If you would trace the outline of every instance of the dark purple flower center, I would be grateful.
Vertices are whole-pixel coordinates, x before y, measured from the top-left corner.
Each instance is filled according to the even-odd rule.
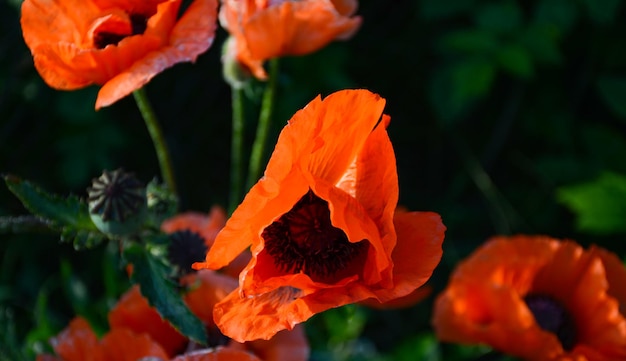
[[[202,261],[206,258],[206,253],[208,249],[202,236],[189,230],[184,230],[169,234],[170,242],[168,246],[168,260],[183,274],[191,272],[193,263]]]
[[[102,49],[109,45],[116,45],[123,39],[129,36],[142,34],[146,31],[147,25],[148,17],[140,14],[130,14],[129,16],[131,23],[131,34],[122,34],[110,32],[102,31],[94,34],[94,46],[98,49]]]
[[[561,343],[564,350],[569,351],[573,348],[576,343],[576,331],[575,324],[573,319],[564,307],[550,296],[535,294],[530,294],[524,299],[528,307],[531,311],[538,325],[544,330],[555,334]]]
[[[265,242],[265,250],[273,259],[277,267],[282,271],[292,273],[303,272],[310,276],[323,277],[329,277],[346,268],[365,249],[365,242],[350,243],[345,233],[331,224],[328,203],[309,190],[290,210],[263,230],[262,235]]]

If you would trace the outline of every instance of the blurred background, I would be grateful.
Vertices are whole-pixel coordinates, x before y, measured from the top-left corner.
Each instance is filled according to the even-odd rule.
[[[277,100],[270,145],[291,115],[316,96],[347,88],[367,88],[387,99],[386,113],[392,116],[389,132],[396,152],[400,185],[400,204],[412,210],[430,210],[440,213],[447,227],[444,256],[430,283],[435,291],[428,299],[409,309],[378,311],[352,306],[331,310],[306,323],[315,360],[474,360],[487,349],[437,343],[430,324],[433,297],[444,288],[453,267],[488,238],[497,234],[542,234],[600,245],[626,257],[626,66],[626,7],[622,0],[443,0],[362,0],[358,12],[364,24],[352,40],[332,44],[309,56],[281,59]],[[132,96],[95,113],[96,86],[73,92],[54,91],[43,82],[22,39],[19,18],[20,0],[0,0],[0,173],[9,173],[31,180],[51,192],[86,196],[86,186],[105,169],[125,168],[146,183],[160,173],[152,144]],[[70,244],[59,243],[58,236],[45,234],[4,234],[0,234],[0,360],[33,359],[36,352],[47,349],[47,339],[61,330],[76,313],[86,316],[101,332],[106,329],[106,313],[128,286],[112,244],[76,253]],[[214,46],[194,64],[179,64],[159,75],[146,86],[171,148],[184,209],[206,212],[215,204],[226,206],[229,180],[230,122],[230,89],[221,76],[220,52],[226,33],[220,28]],[[19,202],[2,184],[0,188],[0,216],[27,214]],[[254,137],[256,113],[251,102],[247,130],[248,147]],[[253,84],[249,95],[258,96],[263,84]]]

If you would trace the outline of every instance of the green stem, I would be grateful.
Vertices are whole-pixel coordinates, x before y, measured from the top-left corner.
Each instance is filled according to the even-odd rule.
[[[232,130],[231,153],[231,164],[230,195],[228,211],[230,215],[241,200],[241,195],[243,183],[243,166],[242,162],[243,158],[244,118],[244,96],[242,88],[232,87]]]
[[[159,163],[162,176],[171,192],[178,197],[171,157],[163,133],[153,109],[149,101],[146,93],[144,89],[141,88],[133,92],[134,97],[140,112],[144,120],[153,142]]]
[[[267,139],[268,133],[271,123],[271,119],[274,107],[274,102],[279,64],[278,57],[270,60],[269,78],[268,83],[264,91],[255,140],[252,147],[248,172],[247,189],[249,189],[257,182],[260,177],[262,161]]]

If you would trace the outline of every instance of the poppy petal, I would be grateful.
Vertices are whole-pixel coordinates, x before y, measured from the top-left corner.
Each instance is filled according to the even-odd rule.
[[[284,330],[279,332],[269,340],[259,340],[247,342],[243,345],[245,345],[264,361],[281,361],[285,360],[296,361],[308,361],[310,354],[309,345],[302,325],[297,325],[291,330]]]
[[[67,60],[72,59],[81,51],[76,46],[70,43],[52,43],[39,45],[33,52],[33,57],[34,65],[44,81],[52,88],[63,90],[72,90],[82,88],[92,83],[93,80],[80,73],[76,72]]]
[[[378,299],[383,304],[399,297],[403,297],[410,294],[424,284],[430,277],[434,269],[439,263],[443,253],[441,248],[446,228],[443,224],[441,218],[438,214],[430,212],[404,212],[400,211],[395,214],[394,223],[397,234],[398,240],[391,256],[394,262],[393,277],[393,287],[380,289],[375,292]],[[420,263],[415,263],[415,251],[420,253]]]
[[[105,361],[106,357],[101,350],[96,336],[87,321],[80,317],[76,317],[70,323],[67,328],[50,341],[56,353],[65,361]]]
[[[30,0],[22,2],[21,11],[21,21],[22,32],[25,42],[31,50],[35,49],[42,44],[50,44],[60,42],[64,42],[76,44],[83,44],[84,36],[87,32],[88,26],[86,19],[93,19],[102,11],[90,1],[76,0]]]
[[[357,17],[351,18],[345,17],[338,13],[329,0],[314,0],[298,2],[286,1],[279,5],[272,6],[252,16],[243,26],[243,33],[252,57],[258,59],[268,59],[282,55],[302,55],[313,52],[321,48],[340,35],[346,33],[353,33],[360,25],[361,19]]]
[[[157,74],[163,70],[179,62],[188,61],[194,62],[198,56],[210,47],[214,39],[214,33],[216,25],[217,0],[195,0],[189,7],[174,27],[170,36],[169,45],[151,53],[139,60],[130,67],[106,82],[100,90],[96,102],[96,109],[107,106],[137,90],[147,83]]]
[[[187,338],[174,329],[167,321],[163,319],[157,311],[149,305],[148,301],[141,294],[138,286],[134,286],[122,296],[114,308],[109,312],[108,316],[109,324],[112,329],[124,328],[132,331],[138,334],[144,333],[150,335],[151,338],[160,344],[169,355],[174,355],[182,349],[187,343]]]
[[[338,13],[345,16],[349,16],[355,13],[358,7],[358,1],[356,0],[331,0]]]
[[[113,329],[103,337],[101,341],[101,346],[105,355],[105,360],[128,361],[136,361],[145,357],[155,357],[164,360],[168,360],[168,356],[161,346],[156,342],[147,334],[136,334],[130,330],[126,329]]]
[[[213,318],[213,307],[239,286],[237,280],[238,279],[209,270],[201,270],[194,274],[191,274],[181,279],[181,284],[185,285],[190,289],[183,297],[184,301],[193,313],[203,321],[206,325],[210,326],[214,325]]]

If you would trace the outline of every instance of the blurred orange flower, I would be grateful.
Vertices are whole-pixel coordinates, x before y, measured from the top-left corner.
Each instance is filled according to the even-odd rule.
[[[87,321],[82,318],[78,317],[70,322],[68,327],[53,339],[51,343],[58,357],[47,355],[39,355],[36,360],[41,361],[135,361],[145,357],[156,357],[164,360],[168,359],[167,353],[146,334],[136,334],[127,329],[113,329],[99,341]]]
[[[302,55],[316,51],[335,39],[346,39],[352,36],[361,24],[361,18],[353,15],[357,7],[357,0],[303,0],[299,1],[281,0],[223,0],[220,12],[220,22],[232,35],[235,45],[226,50],[235,52],[234,57],[259,79],[265,79],[267,76],[262,66],[264,61],[276,57],[288,55]]]
[[[179,62],[193,61],[212,45],[216,24],[217,0],[194,0],[181,18],[177,19],[178,13],[182,0],[143,0],[133,1],[111,0],[24,0],[21,11],[21,24],[25,41],[33,55],[35,66],[46,83],[55,89],[72,90],[95,84],[102,85],[95,104],[96,109],[109,105],[140,88],[158,73]]]
[[[591,361],[626,360],[626,319],[623,311],[626,304],[626,269],[616,256],[595,246],[586,251],[572,241],[561,241],[546,237],[521,235],[513,237],[494,237],[456,268],[447,288],[436,300],[433,322],[438,337],[444,341],[487,344],[500,351],[529,360],[587,360]]]
[[[218,233],[224,226],[226,222],[226,214],[223,208],[217,206],[213,206],[208,215],[196,212],[188,212],[177,215],[163,222],[161,226],[161,230],[166,233],[171,234],[178,232],[187,231],[193,232],[202,238],[207,249],[212,246]],[[236,278],[251,258],[250,252],[243,252],[234,260],[225,267],[222,272]]]
[[[155,308],[151,307],[146,299],[140,293],[139,286],[135,285],[123,295],[113,309],[109,312],[108,316],[109,324],[112,329],[127,329],[132,331],[137,334],[148,334],[151,338],[162,346],[169,356],[173,356],[183,351],[188,342],[187,338],[174,329],[167,321],[162,318]]]
[[[425,212],[395,212],[398,195],[398,182],[393,149],[386,130],[390,118],[382,113],[386,101],[382,97],[365,90],[345,90],[330,95],[323,100],[319,96],[296,113],[281,133],[263,178],[254,186],[218,235],[204,262],[193,267],[219,269],[250,247],[252,259],[240,275],[238,288],[215,306],[213,318],[224,334],[240,342],[258,339],[268,339],[280,330],[292,328],[315,314],[331,308],[372,298],[384,303],[405,296],[424,284],[441,258],[441,249],[445,228],[438,214]]]

